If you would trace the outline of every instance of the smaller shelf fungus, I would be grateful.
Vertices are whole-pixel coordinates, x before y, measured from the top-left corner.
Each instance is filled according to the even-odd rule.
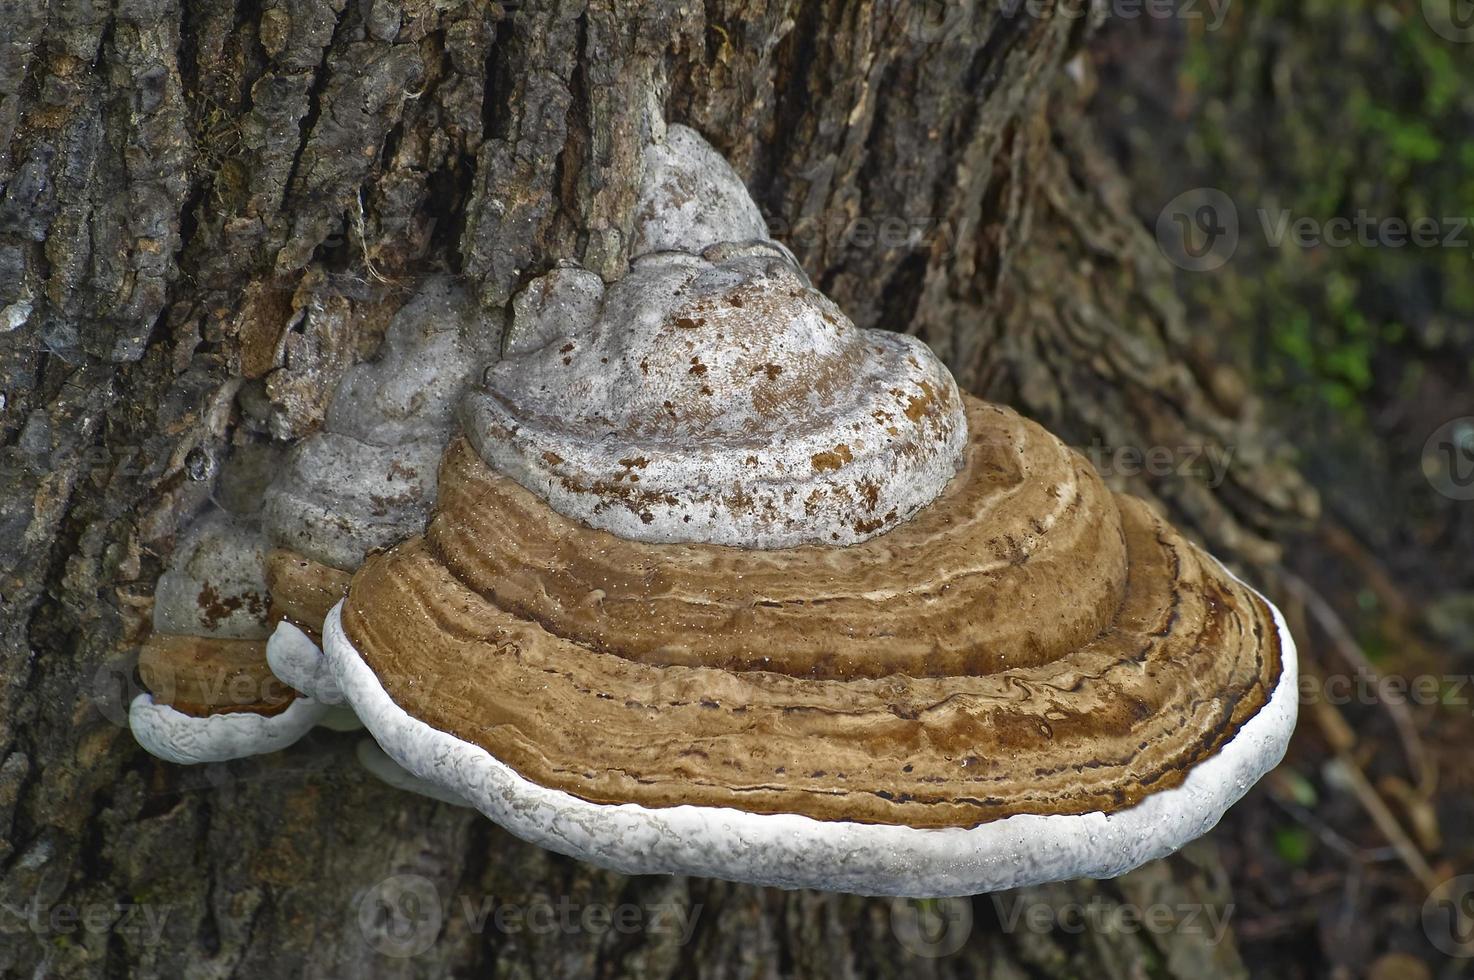
[[[155,589],[154,630],[140,653],[139,672],[148,692],[136,695],[129,709],[129,725],[139,743],[159,758],[182,764],[224,761],[286,748],[322,720],[328,708],[288,686],[270,670],[265,655],[270,628],[268,591],[264,577],[266,538],[254,519],[213,510],[192,525]]]
[[[488,328],[465,291],[446,278],[428,280],[390,319],[378,358],[351,368],[330,399],[325,428],[298,443],[245,516],[212,511],[192,525],[156,588],[153,632],[140,654],[140,674],[148,692],[133,699],[129,724],[139,743],[159,758],[178,763],[222,762],[286,748],[316,725],[342,730],[361,727],[343,701],[318,646],[325,614],[342,596],[365,554],[421,530],[434,499],[437,466],[454,422],[454,406],[472,369],[473,352],[489,345],[481,333]]]
[[[462,432],[444,453],[435,510],[424,534],[368,557],[324,627],[325,652],[338,686],[387,755],[416,778],[538,844],[628,873],[688,873],[773,885],[907,896],[964,895],[1071,877],[1117,875],[1195,839],[1282,756],[1295,720],[1295,650],[1278,611],[1136,499],[1112,493],[1084,458],[1014,411],[961,394],[944,366],[915,338],[856,328],[772,242],[717,242],[639,256],[623,279],[562,305],[543,295],[539,308],[577,310],[557,336],[540,324],[470,387],[461,402]]]
[[[433,503],[438,462],[453,425],[455,404],[470,374],[481,325],[469,296],[447,279],[430,279],[389,322],[378,359],[352,367],[329,402],[325,428],[295,446],[284,469],[268,487],[262,507],[265,527],[273,546],[267,557],[267,575],[277,633],[268,652],[289,672],[299,671],[304,642],[316,646],[326,612],[343,595],[351,575],[369,551],[389,545],[422,528]]]

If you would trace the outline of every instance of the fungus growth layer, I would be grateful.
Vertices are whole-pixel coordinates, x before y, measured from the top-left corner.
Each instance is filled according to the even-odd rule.
[[[1017,814],[1114,812],[1177,784],[1264,706],[1280,675],[1280,646],[1269,607],[1138,501],[1109,493],[1081,458],[1011,411],[968,399],[970,437],[962,473],[918,518],[861,545],[758,551],[719,546],[633,543],[560,516],[458,443],[442,468],[440,508],[427,533],[365,563],[343,607],[345,633],[395,701],[411,715],[490,752],[530,780],[596,802],[662,807],[689,804],[918,827],[964,827]]]
[[[894,527],[933,501],[956,471],[966,430],[955,382],[922,342],[896,333],[857,329],[829,300],[808,285],[786,253],[765,243],[711,246],[701,256],[668,252],[646,257],[604,295],[601,316],[584,330],[494,365],[463,400],[463,430],[486,462],[544,498],[554,510],[634,541],[719,543],[750,548],[779,548],[811,543],[850,545]]]

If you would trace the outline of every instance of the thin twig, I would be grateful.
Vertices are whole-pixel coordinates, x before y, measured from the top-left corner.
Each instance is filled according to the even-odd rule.
[[[1324,846],[1359,864],[1372,864],[1401,859],[1395,847],[1384,847],[1368,849],[1359,847],[1314,814],[1311,810],[1283,797],[1280,793],[1271,791],[1270,799],[1291,817],[1311,831]]]
[[[1403,863],[1429,892],[1438,886],[1438,879],[1419,849],[1349,755],[1339,751],[1336,757],[1326,764],[1327,776],[1352,792],[1383,835],[1396,850]]]
[[[1281,574],[1287,589],[1299,599],[1331,641],[1336,651],[1349,666],[1374,682],[1373,688],[1380,690],[1381,675],[1367,657],[1337,612],[1313,587],[1289,571],[1283,570]],[[1423,745],[1408,706],[1404,703],[1377,698],[1377,703],[1386,710],[1393,723],[1403,750],[1421,792],[1430,795],[1436,784],[1436,771]]]

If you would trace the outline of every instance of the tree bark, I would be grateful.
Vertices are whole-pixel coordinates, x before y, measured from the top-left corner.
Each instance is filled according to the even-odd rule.
[[[1185,323],[1169,271],[1091,133],[1083,52],[1095,19],[979,4],[754,0],[527,0],[0,0],[0,664],[5,682],[0,722],[0,970],[67,975],[446,975],[650,977],[883,976],[1242,976],[1232,938],[1216,944],[1208,931],[1033,930],[1010,919],[1014,904],[1223,905],[1232,901],[1211,843],[1114,882],[1058,885],[964,903],[974,922],[960,951],[901,938],[911,905],[698,880],[621,877],[524,845],[477,815],[387,789],[353,765],[353,737],[319,732],[280,755],[184,769],[145,756],[122,724],[155,581],[179,533],[212,496],[253,492],[218,481],[223,460],[274,451],[318,427],[335,380],[374,350],[388,316],[416,277],[445,270],[465,278],[489,310],[504,307],[522,283],[566,258],[613,278],[626,262],[640,149],[655,115],[696,127],[727,155],[817,284],[859,323],[920,334],[973,392],[1016,405],[1079,446],[1229,449],[1233,465],[1217,490],[1197,476],[1106,473],[1117,485],[1151,498],[1216,552],[1270,575],[1284,526],[1313,512],[1314,498],[1271,447],[1243,385]],[[413,956],[386,956],[358,917],[382,880],[407,873],[428,879],[443,905],[433,942]],[[673,905],[695,920],[688,939],[642,915],[636,929],[480,927],[467,909],[560,907]]]

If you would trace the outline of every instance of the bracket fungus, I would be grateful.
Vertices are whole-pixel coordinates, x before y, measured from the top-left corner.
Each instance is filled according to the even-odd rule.
[[[330,400],[324,430],[299,442],[258,501],[260,520],[211,513],[194,524],[156,587],[154,631],[140,654],[140,673],[149,692],[134,699],[129,722],[137,740],[154,755],[178,763],[223,761],[285,748],[316,725],[340,730],[361,727],[342,701],[318,646],[326,612],[341,598],[364,555],[422,529],[434,497],[437,466],[453,425],[453,408],[471,370],[473,352],[488,345],[481,332],[489,329],[464,291],[446,278],[429,279],[395,314],[385,332],[380,357],[350,368]]]
[[[222,761],[278,750],[293,743],[322,719],[327,707],[303,696],[277,678],[269,668],[264,654],[269,628],[264,536],[255,521],[213,510],[192,525],[155,590],[154,630],[140,653],[139,672],[149,692],[136,695],[129,709],[129,726],[139,743],[159,758],[183,764]]]
[[[379,358],[350,368],[329,402],[324,430],[296,445],[283,472],[272,482],[265,495],[262,518],[274,547],[267,559],[274,620],[285,621],[315,639],[328,609],[344,593],[349,577],[369,551],[392,544],[422,527],[434,499],[437,464],[452,429],[454,405],[471,370],[482,324],[467,293],[447,279],[432,279],[395,314],[386,331]]]
[[[385,752],[413,775],[535,843],[628,873],[679,872],[776,885],[910,896],[964,895],[1060,878],[1116,875],[1198,837],[1282,755],[1295,719],[1295,650],[1276,610],[1138,500],[1112,493],[1084,458],[1014,411],[961,394],[937,358],[915,339],[855,327],[771,242],[725,242],[673,251],[670,232],[603,293],[594,317],[584,296],[559,337],[519,346],[469,388],[461,404],[462,433],[445,451],[435,510],[425,533],[367,559],[325,626],[325,651],[338,685]]]
[[[1199,837],[1282,756],[1296,717],[1296,652],[1279,612],[1139,500],[1112,492],[1083,457],[1016,412],[966,395],[923,342],[891,332],[859,329],[817,289],[767,229],[733,169],[693,131],[671,125],[646,152],[628,271],[612,283],[566,263],[533,281],[512,301],[507,332],[437,285],[418,313],[391,326],[382,361],[357,368],[333,399],[327,432],[305,441],[265,502],[274,633],[267,656],[278,675],[322,702],[342,698],[373,736],[359,758],[393,784],[477,809],[526,840],[627,873],[689,873],[765,884],[920,897],[970,894],[1071,877],[1117,875]]]
[[[563,337],[531,353],[508,357],[489,369],[461,403],[464,432],[481,459],[546,500],[555,511],[628,539],[652,542],[702,542],[760,548],[855,543],[902,523],[934,498],[955,472],[966,431],[959,394],[944,367],[914,337],[852,328],[835,305],[805,285],[784,253],[761,245],[732,250],[717,244],[703,256],[666,252],[643,257],[605,293],[601,316],[583,333]]]
[[[697,132],[681,124],[665,126],[656,123],[656,137],[649,142],[643,155],[640,192],[637,205],[633,255],[667,251],[696,253],[719,243],[768,240],[768,230],[762,214],[728,161]]]

